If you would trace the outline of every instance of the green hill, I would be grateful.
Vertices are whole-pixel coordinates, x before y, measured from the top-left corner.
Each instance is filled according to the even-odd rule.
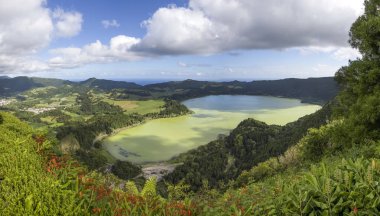
[[[132,82],[116,81],[101,79],[91,78],[84,81],[80,82],[80,84],[85,86],[90,87],[98,88],[104,90],[110,90],[120,88],[124,88],[128,89],[130,88],[134,89],[142,87],[141,86]]]

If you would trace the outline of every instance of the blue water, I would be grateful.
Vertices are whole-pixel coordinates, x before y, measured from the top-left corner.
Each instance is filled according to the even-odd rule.
[[[265,96],[256,96],[228,95],[219,95],[217,96],[209,96],[187,100],[182,103],[188,107],[202,109],[222,111],[237,112],[247,112],[253,109],[257,110],[262,109],[272,109],[274,108],[279,109],[283,109],[295,107],[302,105],[300,101],[295,99],[288,99],[284,98],[280,100],[276,98]]]

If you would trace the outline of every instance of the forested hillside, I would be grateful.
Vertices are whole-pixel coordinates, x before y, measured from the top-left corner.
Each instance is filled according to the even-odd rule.
[[[65,84],[69,84],[72,82],[68,81],[56,79],[42,78],[33,78],[22,76],[18,77],[12,78],[6,78],[0,79],[0,95],[5,96],[11,96],[17,93],[18,93],[31,89],[39,87],[54,86],[61,86]]]

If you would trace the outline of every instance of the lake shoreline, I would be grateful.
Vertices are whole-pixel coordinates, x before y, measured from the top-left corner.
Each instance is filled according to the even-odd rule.
[[[115,158],[121,160],[126,160],[139,165],[167,162],[173,157],[216,139],[218,134],[227,134],[242,121],[248,118],[252,118],[270,124],[285,125],[285,124],[296,120],[300,117],[314,112],[320,108],[320,105],[307,104],[298,99],[269,96],[230,95],[212,96],[197,98],[200,100],[207,100],[200,103],[206,107],[211,106],[208,102],[214,103],[212,98],[223,98],[216,100],[221,100],[229,105],[242,102],[245,107],[240,108],[236,111],[230,111],[231,107],[224,110],[217,104],[212,108],[205,110],[196,106],[190,106],[185,102],[184,104],[191,109],[198,115],[193,115],[188,118],[181,118],[177,119],[170,116],[163,118],[153,118],[137,124],[115,130],[112,134],[105,136],[103,133],[102,140],[104,149]],[[117,142],[106,148],[104,140],[123,131],[127,131],[114,139],[120,141],[110,141],[110,143]],[[129,160],[124,157],[118,152],[122,148],[129,152],[142,156],[142,158],[131,155]],[[177,139],[176,137],[186,136],[189,132],[193,138],[180,138],[177,143],[182,145],[173,144],[173,139]],[[195,144],[188,143],[195,141],[187,140],[196,138]],[[140,148],[144,146],[145,150],[149,150],[148,154]],[[128,148],[124,148],[125,142],[128,142]],[[120,140],[126,137],[133,137],[126,140]],[[195,99],[191,99],[187,102],[193,103]],[[194,137],[194,133],[200,136],[199,138]],[[167,136],[172,141],[165,141]],[[162,141],[166,146],[160,146]],[[169,125],[172,129],[166,129]],[[174,117],[184,117],[183,116],[172,116]],[[242,108],[247,112],[242,112]],[[145,129],[136,129],[141,127]],[[136,141],[130,142],[131,139]],[[232,110],[236,108],[232,106]],[[144,145],[146,141],[148,145]],[[240,101],[235,101],[240,98]],[[209,122],[214,125],[209,125]],[[143,134],[139,133],[142,130]],[[116,143],[121,141],[121,144]],[[216,108],[220,110],[214,110]],[[206,127],[202,126],[206,124]]]
[[[297,97],[291,98],[293,97],[287,97],[279,95],[269,95],[261,94],[263,95],[253,94],[215,94],[211,95],[206,95],[194,97],[191,97],[183,99],[177,100],[182,103],[183,102],[189,100],[200,98],[211,96],[255,96],[270,97],[287,99],[291,99],[298,100],[303,104],[307,104],[323,106],[325,103],[326,105],[326,101],[322,100],[318,100],[314,98]]]

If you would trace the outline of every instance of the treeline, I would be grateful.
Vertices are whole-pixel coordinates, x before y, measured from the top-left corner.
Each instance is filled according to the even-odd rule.
[[[38,119],[38,120],[44,117],[47,117],[52,116],[55,121],[59,123],[65,123],[69,121],[70,121],[71,117],[63,112],[61,112],[63,111],[59,108],[52,110],[41,113],[34,116],[33,117],[34,119]]]
[[[76,102],[80,105],[78,114],[85,115],[103,115],[112,114],[123,113],[123,111],[121,107],[120,106],[116,106],[103,101],[99,101],[95,102],[91,99],[88,93],[88,91],[77,96]]]
[[[192,112],[186,107],[186,106],[175,100],[165,99],[165,103],[162,108],[162,109],[159,113],[160,116],[165,117],[170,117],[184,115]]]
[[[213,188],[223,188],[229,181],[234,179],[239,176],[242,172],[272,157],[280,155],[285,152],[288,147],[295,145],[306,133],[309,128],[313,127],[317,128],[326,123],[331,115],[331,103],[315,113],[301,118],[295,122],[283,126],[269,125],[253,119],[247,119],[242,122],[226,137],[222,137],[206,145],[183,154],[172,160],[176,162],[184,162],[171,173],[164,177],[164,181],[177,184],[182,181],[191,186],[192,190],[197,191],[203,186],[204,182],[208,182],[208,185]]]

